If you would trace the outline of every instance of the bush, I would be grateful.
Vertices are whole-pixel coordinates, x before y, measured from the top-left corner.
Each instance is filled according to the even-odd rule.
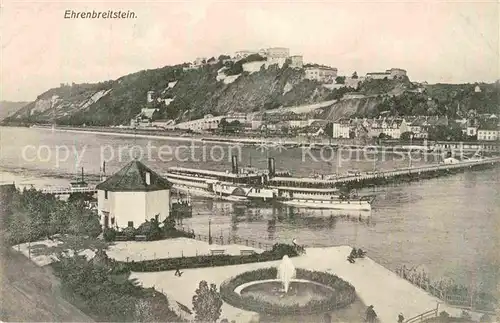
[[[129,273],[119,264],[111,260],[104,262],[87,261],[84,256],[77,256],[70,258],[63,258],[52,265],[55,275],[60,278],[63,287],[69,294],[77,296],[88,314],[92,316],[96,321],[115,322],[178,322],[182,320],[171,310],[166,296],[152,289],[141,288],[134,280],[128,280]]]
[[[297,304],[280,306],[274,303],[268,303],[264,300],[255,298],[251,296],[242,296],[233,291],[239,286],[249,282],[270,279],[276,279],[278,270],[274,267],[246,272],[241,274],[221,284],[220,290],[222,298],[229,304],[236,307],[251,311],[273,315],[284,315],[326,312],[347,306],[356,300],[356,295],[354,286],[334,275],[322,272],[310,271],[302,269],[296,269],[296,279],[303,279],[316,282],[329,287],[335,290],[329,298],[319,301],[312,301],[302,306]]]
[[[248,263],[272,261],[282,259],[285,254],[292,258],[298,255],[298,254],[294,247],[280,244],[274,244],[273,250],[264,252],[260,254],[244,255],[245,256],[217,255],[213,256],[209,255],[190,257],[184,257],[170,258],[147,260],[136,262],[135,261],[122,263],[128,270],[136,272],[152,272],[174,270],[179,269],[212,267],[219,266],[235,265]]]
[[[115,241],[116,237],[116,232],[115,230],[110,228],[105,228],[103,234],[104,240],[108,242]]]

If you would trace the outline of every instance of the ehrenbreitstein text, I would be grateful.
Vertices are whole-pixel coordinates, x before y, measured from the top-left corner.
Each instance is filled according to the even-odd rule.
[[[129,10],[127,11],[116,11],[112,10],[102,11],[83,11],[65,10],[64,19],[133,19],[138,17],[134,12]]]

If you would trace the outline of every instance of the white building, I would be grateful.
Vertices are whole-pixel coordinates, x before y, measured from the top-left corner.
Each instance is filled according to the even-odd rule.
[[[286,61],[289,56],[289,49],[287,48],[279,47],[276,47],[272,48],[268,48],[267,51],[267,61],[266,65],[268,66],[272,65],[277,64],[281,67]]]
[[[155,92],[153,91],[148,91],[147,94],[147,102],[150,103],[154,101],[154,96]]]
[[[254,54],[258,53],[256,51],[242,50],[234,53],[234,57],[232,57],[236,60],[239,60],[247,57],[253,54]]]
[[[309,125],[309,121],[307,120],[290,120],[289,123],[290,128],[294,128],[295,129],[299,128],[303,128]]]
[[[374,72],[368,73],[366,74],[366,78],[377,79],[385,79],[383,78],[392,79],[407,76],[407,71],[403,69],[397,68],[392,68],[390,69],[389,69],[384,72]]]
[[[206,57],[199,57],[194,61],[194,65],[196,66],[200,66],[205,65],[207,61]]]
[[[337,68],[325,67],[307,67],[305,70],[305,78],[311,80],[317,80],[315,81],[326,83],[333,82],[337,75]]]
[[[169,215],[170,209],[170,192],[171,184],[165,179],[137,160],[133,160],[116,173],[101,183],[96,186],[98,193],[98,212],[101,218],[101,223],[104,228],[109,227],[117,229],[122,229],[128,227],[132,227],[136,228],[147,220],[155,218],[160,222],[164,221]]]
[[[332,130],[332,138],[349,138],[350,136],[350,131],[351,127],[350,124],[350,120],[346,119],[342,119],[333,123]]]
[[[385,119],[374,119],[369,130],[369,135],[372,137],[378,137],[382,133],[394,139],[399,139],[402,133],[411,131],[411,129],[408,125],[404,119],[383,118]]]
[[[246,122],[249,121],[248,118],[247,114],[243,113],[232,113],[225,117],[226,121],[230,123],[230,122],[234,121],[238,121],[242,124],[248,123]]]
[[[216,129],[219,127],[220,121],[226,116],[221,116],[215,117],[210,114],[204,116],[204,118],[189,121],[180,123],[175,126],[175,128],[186,130],[190,129],[195,132],[199,132]]]
[[[345,93],[342,98],[345,99],[358,99],[365,98],[365,95],[361,93],[357,92],[348,92],[350,93]]]
[[[500,139],[500,131],[491,127],[487,127],[483,128],[480,127],[477,131],[477,140],[488,141],[495,141]]]

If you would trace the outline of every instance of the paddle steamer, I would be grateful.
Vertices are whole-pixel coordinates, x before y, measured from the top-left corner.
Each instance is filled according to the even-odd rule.
[[[176,167],[169,168],[167,178],[173,185],[174,189],[183,190],[195,195],[221,199],[238,202],[256,200],[268,202],[273,201],[287,205],[299,207],[323,209],[356,210],[370,211],[373,199],[371,196],[359,197],[355,192],[343,193],[335,187],[334,175],[329,176],[301,177],[292,177],[289,171],[280,172],[276,171],[274,158],[268,158],[268,169],[264,170],[251,167],[239,168],[237,158],[233,155],[231,172],[226,172]]]

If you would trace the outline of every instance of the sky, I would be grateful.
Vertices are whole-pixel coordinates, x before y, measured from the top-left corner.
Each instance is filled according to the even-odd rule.
[[[397,67],[406,69],[411,80],[435,83],[493,82],[500,78],[499,3],[495,0],[448,2],[434,0],[412,1],[270,1],[116,1],[112,2],[30,1],[0,0],[1,65],[0,76],[0,100],[31,101],[45,91],[62,83],[89,83],[115,79],[130,73],[191,61],[198,57],[208,57],[234,53],[239,50],[256,50],[269,47],[288,47],[292,55],[303,55],[304,61],[325,64],[338,68],[340,75],[349,75],[356,71],[358,75]],[[136,19],[64,19],[65,10],[82,11],[134,11]]]

